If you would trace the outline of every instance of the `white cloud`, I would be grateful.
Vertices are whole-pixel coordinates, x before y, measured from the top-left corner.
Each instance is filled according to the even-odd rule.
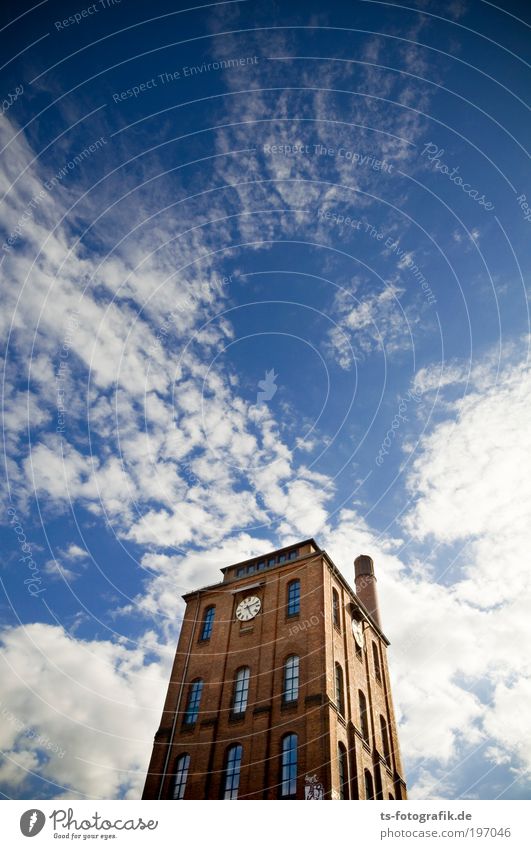
[[[531,449],[531,430],[528,425],[531,390],[531,381],[525,369],[516,367],[505,372],[499,383],[485,392],[472,392],[454,405],[455,418],[443,422],[424,440],[421,454],[414,463],[409,485],[417,500],[414,511],[408,517],[407,528],[420,539],[430,535],[446,543],[483,535],[495,538],[500,532],[527,537],[526,517],[531,503],[531,480],[526,470]]]
[[[68,547],[64,553],[65,557],[71,560],[82,560],[90,557],[86,549],[82,548],[75,543],[71,543]]]
[[[139,798],[152,746],[152,736],[157,727],[162,707],[163,687],[169,672],[169,655],[164,663],[147,662],[145,650],[103,640],[72,639],[61,626],[35,624],[1,631],[2,648],[3,720],[0,726],[0,746],[4,752],[0,775],[8,787],[19,792],[29,785],[34,771],[49,785],[52,796],[100,798],[115,798],[122,791],[126,798]]]
[[[514,753],[519,763],[526,765],[528,774],[531,770],[531,714],[528,707],[531,702],[531,678],[520,679],[511,683],[499,683],[494,690],[493,710],[488,712],[485,721],[486,730],[505,752],[509,751]],[[519,717],[518,723],[506,721],[508,717]]]
[[[63,579],[70,583],[80,576],[77,573],[65,566],[57,559],[50,559],[44,565],[43,572],[53,580],[59,580]]]
[[[477,381],[466,396],[447,405],[453,416],[440,422],[423,440],[409,477],[410,491],[415,494],[414,506],[405,519],[405,526],[417,538],[451,546],[455,567],[440,585],[420,583],[413,587],[407,578],[388,590],[396,605],[385,616],[397,634],[398,659],[394,669],[401,678],[400,692],[404,715],[403,744],[413,753],[416,746],[445,763],[440,745],[446,736],[446,763],[457,757],[460,735],[472,742],[476,736],[493,741],[495,750],[509,755],[516,768],[530,768],[531,756],[522,727],[522,707],[531,682],[528,612],[531,599],[531,582],[527,565],[530,542],[531,486],[527,472],[531,447],[529,420],[531,385],[525,365],[506,365],[496,379],[496,369],[491,369],[489,383],[485,366],[476,371]],[[439,715],[433,693],[445,704],[444,715],[439,717],[437,735],[429,742],[430,714]],[[421,634],[424,622],[425,639],[413,644],[405,640],[403,621],[408,622],[413,635]],[[413,662],[414,675],[418,669],[420,659],[425,680],[420,686],[406,666]],[[485,703],[472,693],[478,684],[491,695]],[[443,547],[437,561],[445,563]],[[455,378],[461,383],[464,370]]]
[[[399,300],[405,291],[391,282],[379,291],[364,294],[358,291],[355,295],[345,290],[339,290],[334,299],[333,314],[337,319],[338,324],[327,333],[326,350],[336,357],[341,368],[350,369],[354,363],[375,352],[382,352],[388,355],[412,349],[412,322]]]
[[[90,556],[87,551],[76,544],[72,543],[65,549],[58,549],[59,557],[49,560],[44,564],[43,571],[53,580],[64,580],[71,582],[79,578],[88,565],[88,561]],[[73,565],[76,568],[70,568],[65,565],[65,561]]]

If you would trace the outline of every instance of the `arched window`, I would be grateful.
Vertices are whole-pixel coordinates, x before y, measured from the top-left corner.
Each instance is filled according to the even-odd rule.
[[[338,711],[341,716],[345,715],[344,686],[343,671],[339,663],[335,663],[335,691],[336,703]]]
[[[389,737],[386,720],[385,720],[384,716],[380,715],[380,725],[382,741],[384,758],[388,766],[392,765],[391,764]]]
[[[373,650],[373,654],[374,668],[376,679],[381,682],[382,679],[379,653],[377,644],[373,640],[372,646]]]
[[[369,770],[365,768],[364,772],[365,790],[365,797],[367,800],[374,799],[374,789],[372,776]]]
[[[210,639],[212,632],[215,614],[215,606],[210,606],[205,609],[203,617],[202,628],[200,638],[201,641],[205,640]]]
[[[285,662],[284,667],[283,698],[283,702],[293,702],[298,699],[299,679],[299,657],[295,655],[291,655]]]
[[[367,707],[367,702],[364,693],[360,690],[358,693],[359,699],[360,719],[362,736],[365,741],[369,743],[369,725]]]
[[[332,594],[332,605],[333,619],[333,623],[339,630],[341,629],[340,612],[340,606],[339,595],[336,589],[333,587]]]
[[[354,644],[356,656],[359,661],[363,663],[363,621],[354,615],[352,619],[352,628],[354,640]]]
[[[339,781],[339,795],[340,799],[349,799],[348,768],[347,752],[345,747],[341,741],[338,745],[338,759]]]
[[[247,706],[249,686],[250,671],[249,667],[243,667],[238,670],[235,678],[232,711],[233,714],[243,714],[245,711]]]
[[[292,616],[300,613],[300,579],[296,579],[289,582],[287,589],[287,615]]]
[[[282,763],[281,786],[281,797],[287,797],[296,796],[297,790],[297,751],[298,739],[296,734],[291,733],[284,736],[282,743]]]
[[[176,761],[175,774],[174,774],[172,790],[172,798],[175,800],[180,800],[184,798],[184,796],[190,763],[190,755],[186,753],[179,756]]]
[[[243,750],[241,744],[234,744],[227,750],[223,784],[223,793],[222,798],[225,800],[233,800],[238,798],[238,792],[240,777],[240,773]]]
[[[204,683],[202,679],[195,679],[190,686],[187,705],[184,717],[184,724],[193,724],[197,719],[199,711],[202,691]]]

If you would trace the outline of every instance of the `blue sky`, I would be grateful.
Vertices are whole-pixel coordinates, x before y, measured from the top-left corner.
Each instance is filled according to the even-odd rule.
[[[220,566],[314,535],[351,581],[355,555],[370,552],[376,563],[407,777],[413,798],[529,798],[531,757],[529,631],[530,406],[528,281],[531,229],[529,163],[529,11],[523,3],[452,2],[259,4],[249,1],[176,9],[181,4],[123,2],[11,4],[1,13],[8,60],[2,69],[0,254],[2,289],[4,472],[6,484],[2,510],[2,712],[0,788],[8,798],[138,798],[160,712],[186,590],[217,580]]]

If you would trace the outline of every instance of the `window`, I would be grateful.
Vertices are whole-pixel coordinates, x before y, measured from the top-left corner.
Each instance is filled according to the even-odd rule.
[[[276,559],[274,558],[270,558],[268,562],[268,566],[271,567],[276,565]]]
[[[238,568],[236,573],[237,577],[238,577],[242,576],[246,574],[246,569],[245,567],[241,567],[239,568]]]
[[[340,616],[340,605],[338,591],[334,588],[332,591],[332,602],[333,620],[333,624],[339,629],[341,629]]]
[[[212,632],[215,614],[215,606],[210,606],[206,608],[204,613],[201,634],[200,639],[201,641],[210,639]]]
[[[172,789],[172,798],[175,800],[182,800],[184,797],[190,762],[190,758],[189,754],[183,754],[177,758]]]
[[[349,799],[348,774],[347,752],[345,747],[342,743],[338,743],[338,758],[339,780],[339,795],[340,799]]]
[[[298,550],[293,550],[291,551],[290,551],[288,556],[290,560],[295,559],[298,557]]]
[[[223,791],[222,798],[225,800],[233,800],[238,798],[238,792],[240,777],[240,772],[243,750],[241,744],[237,744],[232,746],[227,750],[223,784]]]
[[[192,724],[196,721],[198,716],[202,691],[204,683],[202,679],[196,679],[191,683],[189,692],[188,701],[185,713],[184,720],[184,724]]]
[[[300,579],[295,579],[288,584],[287,599],[287,615],[292,616],[300,613]]]
[[[291,733],[285,736],[282,741],[282,764],[281,787],[281,797],[291,797],[296,796],[297,788],[297,749],[298,739],[296,734]]]
[[[361,730],[363,738],[366,742],[369,742],[369,726],[367,708],[367,703],[366,698],[363,692],[359,690],[359,702],[360,716]]]
[[[337,709],[341,716],[345,716],[344,689],[343,671],[339,663],[335,663],[335,692]]]
[[[372,648],[373,646],[373,654],[374,668],[376,679],[381,682],[382,678],[381,677],[381,669],[378,648],[377,644],[373,641]]]
[[[256,570],[256,564],[253,564],[249,566],[247,570],[249,574],[254,573]]]
[[[266,568],[266,564],[264,560],[263,562],[258,563],[258,571],[261,571],[265,569]]]
[[[374,794],[373,781],[372,776],[369,770],[365,769],[364,771],[365,789],[365,797],[367,800],[374,799]]]
[[[294,655],[288,657],[285,663],[284,667],[283,702],[292,702],[296,701],[298,697],[299,679],[299,657]]]
[[[250,671],[249,667],[243,667],[238,670],[235,678],[234,687],[234,691],[232,709],[232,714],[242,714],[246,711],[248,696]]]
[[[386,721],[384,717],[380,714],[380,724],[382,740],[384,758],[388,766],[392,765],[391,764],[389,738]]]
[[[285,562],[286,560],[286,554],[280,554],[278,558],[278,562],[281,563]]]

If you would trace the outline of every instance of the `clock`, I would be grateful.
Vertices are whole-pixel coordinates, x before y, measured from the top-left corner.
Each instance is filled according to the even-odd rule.
[[[260,612],[261,606],[261,602],[259,598],[255,596],[249,596],[242,600],[238,605],[236,609],[236,617],[243,622],[251,620]]]
[[[355,618],[352,618],[352,630],[354,638],[358,646],[363,649],[364,645],[363,624]]]

